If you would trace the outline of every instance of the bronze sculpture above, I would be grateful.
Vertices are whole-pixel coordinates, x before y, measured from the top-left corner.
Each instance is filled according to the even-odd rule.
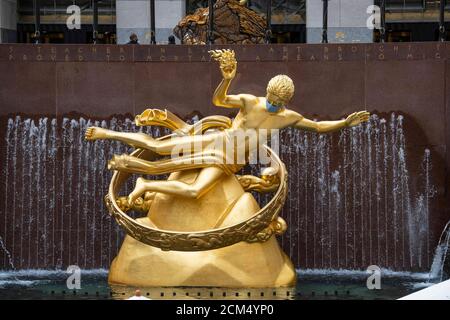
[[[215,44],[253,44],[264,43],[266,26],[266,20],[255,12],[245,6],[245,0],[238,1],[234,0],[217,0],[214,5],[214,32],[213,36]],[[209,8],[199,8],[192,14],[188,15],[181,20],[174,29],[173,33],[180,39],[183,44],[206,44],[207,40],[209,12]]]

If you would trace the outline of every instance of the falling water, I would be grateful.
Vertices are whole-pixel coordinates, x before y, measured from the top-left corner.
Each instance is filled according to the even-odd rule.
[[[431,151],[425,148],[419,177],[413,186],[410,177],[404,129],[404,119],[402,115],[391,114],[390,118],[386,120],[373,115],[368,123],[331,135],[321,135],[290,129],[284,130],[281,139],[282,143],[281,156],[289,170],[289,198],[282,213],[290,226],[281,240],[283,245],[296,265],[303,268],[342,268],[359,269],[374,264],[397,270],[423,270],[430,265],[429,235],[429,222],[430,200],[436,193],[431,181]]]
[[[291,129],[282,130],[280,155],[289,170],[289,195],[282,213],[289,226],[288,230],[280,239],[280,243],[298,268],[314,268],[355,269],[374,264],[395,270],[424,270],[430,266],[429,225],[430,203],[435,191],[431,179],[431,155],[428,149],[424,150],[420,179],[410,179],[403,116],[393,114],[386,120],[373,115],[367,124],[329,135],[323,135]],[[3,241],[1,245],[5,252],[0,268],[63,268],[70,264],[76,264],[83,268],[107,268],[119,249],[124,234],[107,212],[103,201],[112,173],[106,169],[107,161],[115,154],[128,153],[131,149],[124,144],[114,141],[85,142],[84,134],[87,127],[93,125],[115,130],[144,132],[156,136],[167,134],[166,130],[151,127],[137,128],[131,119],[117,117],[102,121],[73,117],[32,119],[17,117],[8,119],[5,133],[4,182],[0,187],[0,202],[5,225],[0,230]],[[132,178],[124,187],[123,194],[131,191],[134,182]],[[255,166],[247,169],[250,174],[259,175],[259,167]],[[268,196],[255,194],[261,204],[268,200]]]
[[[430,279],[435,281],[436,280],[439,282],[445,280],[444,277],[450,277],[450,250],[449,252],[450,246],[450,220],[446,225],[440,237],[438,245],[435,250],[435,254],[430,271]]]
[[[9,170],[9,164],[10,156],[12,148],[11,143],[12,137],[12,133],[14,129],[14,123],[13,119],[8,119],[6,136],[5,137],[7,144],[7,153],[6,151],[7,157],[5,163],[5,169],[6,179],[7,181],[7,177]],[[4,243],[3,238],[0,237],[0,244],[5,254],[5,258],[3,264],[6,267],[10,267],[14,268],[10,252],[7,249]],[[7,214],[8,210],[8,201],[5,201],[4,216],[4,234],[6,234],[7,230],[8,216]],[[8,191],[9,185],[5,184],[5,199],[8,199]]]
[[[17,270],[16,269],[13,262],[11,255],[9,251],[6,247],[2,238],[1,236],[0,239],[0,246],[4,252],[8,260],[8,266],[5,267],[10,268],[13,270]]]

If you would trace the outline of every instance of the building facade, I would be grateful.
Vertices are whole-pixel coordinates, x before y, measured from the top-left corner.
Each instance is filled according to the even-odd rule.
[[[16,11],[17,5],[17,0],[1,0],[0,3],[0,43],[4,42],[8,43],[9,42],[16,42],[17,17]]]
[[[0,42],[6,43],[10,42],[29,43],[39,41],[45,43],[87,43],[126,44],[132,33],[136,34],[141,44],[150,44],[153,38],[155,43],[165,44],[179,20],[187,14],[191,14],[198,8],[208,6],[208,0],[0,0]],[[271,43],[323,43],[323,16],[327,17],[327,28],[326,37],[328,42],[356,43],[374,42],[381,41],[379,28],[370,28],[368,23],[380,23],[379,8],[385,5],[385,41],[434,41],[439,39],[440,0],[276,0],[247,0],[247,6],[267,18],[268,5],[271,4],[270,16],[272,36]],[[450,0],[443,0],[445,7],[445,28],[446,38],[450,40]],[[75,24],[75,14],[79,14],[79,27],[69,29],[68,24]],[[324,13],[324,2],[329,9]],[[154,7],[152,16],[152,3]]]

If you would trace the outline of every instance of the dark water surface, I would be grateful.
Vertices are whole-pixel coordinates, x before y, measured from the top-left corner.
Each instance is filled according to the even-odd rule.
[[[265,288],[261,289],[251,288],[244,289],[179,287],[175,288],[166,287],[140,288],[143,295],[153,299],[292,299],[299,300],[322,299],[363,299],[367,300],[382,299],[396,299],[431,285],[428,273],[395,272],[387,270],[381,270],[381,290],[369,290],[366,285],[368,275],[365,271],[343,270],[299,270],[296,288]],[[37,299],[41,300],[56,299],[84,299],[88,300],[103,299],[125,299],[133,295],[135,287],[110,286],[107,281],[107,270],[101,269],[81,270],[81,289],[67,289],[67,278],[71,275],[61,270],[34,270],[0,271],[0,299]]]

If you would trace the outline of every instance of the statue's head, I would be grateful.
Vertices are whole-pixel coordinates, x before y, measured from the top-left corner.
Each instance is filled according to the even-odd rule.
[[[293,82],[291,78],[285,75],[277,75],[270,80],[267,86],[267,93],[266,98],[271,104],[275,106],[282,107],[287,106],[294,94],[294,86]]]

